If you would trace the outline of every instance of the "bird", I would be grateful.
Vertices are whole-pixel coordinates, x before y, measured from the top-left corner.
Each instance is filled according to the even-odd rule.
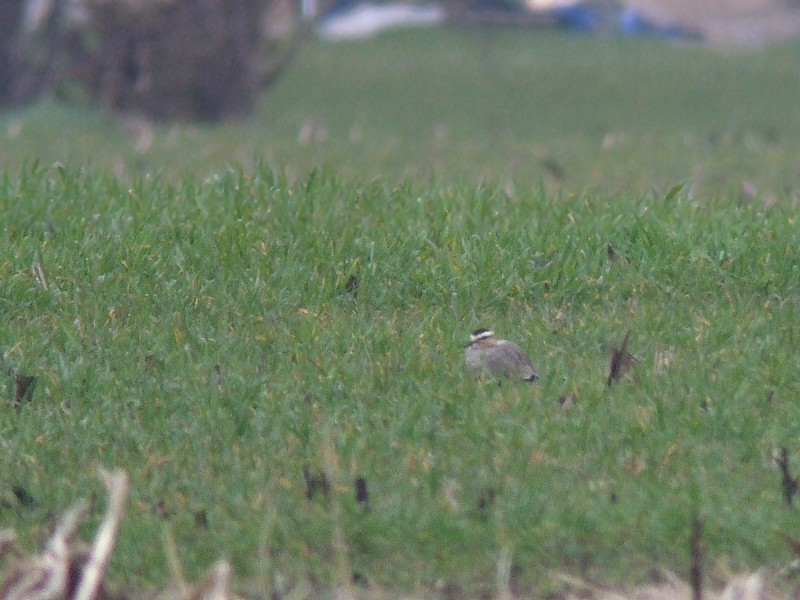
[[[465,346],[465,363],[468,368],[475,371],[486,369],[492,374],[512,379],[519,379],[529,382],[535,381],[538,376],[527,353],[518,345],[510,341],[498,338],[494,331],[484,328],[475,330],[471,335],[470,340]]]

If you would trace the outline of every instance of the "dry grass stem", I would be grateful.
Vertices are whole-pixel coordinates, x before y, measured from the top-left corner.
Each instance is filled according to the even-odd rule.
[[[75,596],[75,600],[91,600],[95,598],[115,542],[116,534],[124,512],[124,503],[128,493],[128,479],[126,474],[121,471],[110,472],[100,468],[100,474],[108,490],[109,500],[105,517],[99,529],[87,561],[83,569],[82,577]]]
[[[511,589],[512,549],[506,545],[501,550],[496,562],[496,574],[497,600],[513,600],[514,595]]]

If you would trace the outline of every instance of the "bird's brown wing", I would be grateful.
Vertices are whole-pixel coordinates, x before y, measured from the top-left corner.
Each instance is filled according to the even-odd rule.
[[[513,374],[512,373],[506,356],[503,356],[502,352],[498,350],[498,351],[487,353],[485,358],[486,366],[490,372],[496,375],[500,375],[511,378]]]
[[[529,380],[536,377],[536,372],[528,355],[521,347],[511,342],[504,342],[499,346],[506,359],[506,364],[511,365],[503,374],[508,377],[519,377],[523,379]]]

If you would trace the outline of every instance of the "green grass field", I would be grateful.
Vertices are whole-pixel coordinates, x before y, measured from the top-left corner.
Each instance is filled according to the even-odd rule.
[[[800,514],[785,502],[774,452],[785,446],[793,475],[800,474],[798,331],[800,245],[797,232],[800,113],[796,44],[748,55],[636,40],[447,31],[399,34],[345,45],[312,44],[250,122],[210,128],[156,127],[146,149],[111,120],[82,109],[45,105],[3,117],[0,270],[0,351],[0,527],[14,527],[31,550],[43,542],[53,517],[79,498],[103,494],[93,470],[98,463],[127,470],[133,487],[111,567],[111,581],[134,590],[166,582],[165,537],[173,536],[188,576],[194,579],[222,555],[232,560],[239,586],[254,594],[315,594],[356,573],[359,586],[469,597],[494,595],[497,558],[510,551],[515,590],[539,596],[558,590],[557,571],[626,584],[646,580],[655,565],[688,576],[690,522],[700,517],[709,567],[721,570],[783,566],[793,557],[781,534],[800,536]],[[528,348],[542,377],[535,384],[502,384],[464,372],[462,345],[482,325]],[[631,375],[607,387],[609,352],[630,329]],[[15,375],[36,376],[32,399],[14,409]],[[367,482],[368,506],[355,501],[355,479]],[[82,533],[90,535],[104,507],[98,500]],[[304,471],[330,487],[310,495]]]

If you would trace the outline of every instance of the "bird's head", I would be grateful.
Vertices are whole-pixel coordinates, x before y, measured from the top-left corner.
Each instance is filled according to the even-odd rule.
[[[484,328],[479,328],[472,332],[469,342],[464,346],[467,347],[472,346],[478,344],[485,343],[489,343],[493,342],[496,338],[496,334],[491,330]]]

